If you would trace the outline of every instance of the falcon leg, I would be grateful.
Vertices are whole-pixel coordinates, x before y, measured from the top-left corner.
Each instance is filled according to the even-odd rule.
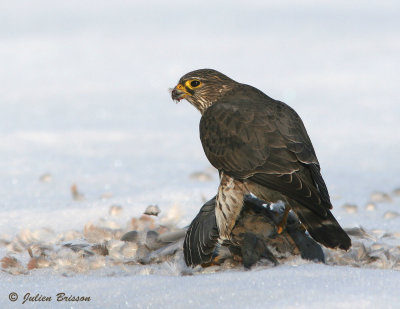
[[[243,206],[244,196],[250,193],[246,186],[244,182],[235,179],[227,175],[223,172],[221,172],[220,177],[221,180],[216,199],[216,207],[215,212],[218,229],[220,238],[223,240],[231,238],[231,232],[235,225],[236,221],[239,216]]]
[[[285,204],[285,208],[283,216],[281,221],[277,226],[277,233],[280,234],[281,234],[286,226],[288,216],[291,208],[290,207],[286,202]]]
[[[277,230],[278,234],[281,234],[286,226],[287,219],[291,208],[289,201],[279,192],[275,190],[269,189],[263,186],[254,183],[248,182],[247,186],[254,195],[266,201],[271,203],[275,203],[279,201],[283,201],[285,206],[285,208],[284,212],[280,221],[277,225]]]

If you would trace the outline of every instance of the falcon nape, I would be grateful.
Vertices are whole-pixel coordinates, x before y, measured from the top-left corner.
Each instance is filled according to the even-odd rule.
[[[293,109],[284,103],[273,99],[254,87],[236,82],[220,72],[210,69],[202,69],[187,73],[180,79],[178,85],[171,91],[172,99],[178,101],[185,99],[198,109],[202,115],[200,122],[200,137],[205,154],[212,165],[220,172],[220,183],[216,199],[215,215],[218,228],[219,237],[222,241],[231,239],[231,233],[243,207],[244,196],[251,194],[272,203],[282,200],[288,208],[295,212],[311,236],[326,247],[347,250],[351,247],[351,240],[330,212],[332,206],[327,188],[320,172],[320,166],[310,139],[301,119]]]

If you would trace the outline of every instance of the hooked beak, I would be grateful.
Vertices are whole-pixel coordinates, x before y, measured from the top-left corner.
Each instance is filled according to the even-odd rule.
[[[181,84],[179,84],[172,90],[171,95],[172,99],[179,102],[181,100],[187,97],[190,93],[186,91],[185,87]]]

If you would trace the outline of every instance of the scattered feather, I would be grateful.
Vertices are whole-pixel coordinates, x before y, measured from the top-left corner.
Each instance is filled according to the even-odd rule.
[[[118,205],[112,205],[111,207],[110,205],[109,211],[109,215],[113,216],[117,216],[121,215],[123,210],[122,206]]]
[[[77,186],[76,184],[72,184],[70,189],[71,191],[72,196],[74,200],[79,201],[84,200],[84,195],[78,191]]]
[[[158,215],[161,211],[157,205],[149,205],[146,209],[144,213],[145,214],[147,215],[158,216]]]
[[[350,214],[354,214],[357,213],[358,209],[358,206],[354,204],[344,204],[342,207],[346,212]]]
[[[121,237],[122,242],[123,241],[130,242],[136,242],[138,241],[139,233],[136,231],[130,231],[126,233]]]
[[[368,211],[375,211],[376,209],[376,204],[375,204],[371,202],[370,202],[366,204],[365,209]]]
[[[213,179],[212,175],[208,173],[204,172],[194,172],[188,177],[192,180],[197,180],[195,181],[205,182],[212,181]]]
[[[392,219],[400,216],[400,214],[398,212],[392,211],[389,211],[385,212],[385,213],[383,217],[385,219]]]
[[[393,190],[392,194],[395,196],[400,196],[400,188],[397,188]]]
[[[371,201],[379,203],[389,203],[393,201],[389,194],[383,192],[379,192],[378,191],[371,193],[370,197]]]
[[[42,175],[41,175],[39,179],[41,181],[39,182],[48,183],[52,182],[53,178],[51,174],[47,173]]]
[[[117,269],[122,272],[141,274],[180,275],[190,275],[202,273],[212,273],[224,271],[230,269],[243,269],[243,261],[226,247],[218,245],[216,253],[219,257],[209,265],[198,266],[194,268],[188,268],[184,263],[182,245],[187,229],[178,229],[175,223],[179,215],[178,207],[174,208],[163,217],[144,215],[129,220],[125,228],[116,220],[116,216],[123,208],[114,204],[110,209],[110,218],[86,223],[81,231],[73,230],[56,233],[50,229],[41,228],[37,230],[23,229],[13,238],[9,237],[3,242],[7,251],[5,256],[0,260],[2,270],[10,274],[17,275],[25,274],[42,269],[50,269],[65,276],[102,269],[111,274]],[[362,227],[355,227],[345,230],[353,239],[353,246],[348,252],[337,250],[324,249],[326,263],[332,265],[344,265],[356,267],[395,269],[400,270],[400,247],[389,242],[400,237],[400,232],[389,233],[383,229],[367,230]],[[283,255],[283,251],[275,253],[280,262],[290,265],[298,265],[310,262],[301,259],[298,250],[292,250]],[[273,267],[274,263],[264,258],[254,264],[254,267]],[[275,211],[279,211],[280,203],[271,206]],[[20,261],[26,261],[25,265]]]

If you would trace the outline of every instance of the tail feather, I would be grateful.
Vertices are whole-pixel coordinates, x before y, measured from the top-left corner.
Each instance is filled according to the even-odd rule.
[[[351,240],[347,234],[342,228],[329,210],[328,209],[326,217],[322,217],[307,208],[301,206],[296,203],[290,203],[290,205],[295,212],[299,217],[301,221],[305,226],[310,235],[318,242],[329,248],[339,248],[344,250],[348,250],[351,246]]]

